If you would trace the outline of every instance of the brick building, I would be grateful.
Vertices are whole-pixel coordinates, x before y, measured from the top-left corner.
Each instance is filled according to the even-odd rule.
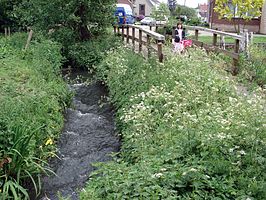
[[[234,24],[240,24],[241,28],[245,27],[246,30],[247,28],[250,32],[254,32],[259,33],[259,32],[263,33],[263,31],[266,32],[266,16],[265,11],[266,13],[265,3],[264,6],[263,13],[262,17],[256,18],[254,18],[249,21],[245,21],[244,19],[240,18],[233,18],[231,21],[225,18],[223,18],[219,19],[219,14],[214,11],[215,4],[215,0],[208,0],[208,13],[207,15],[208,21],[212,29],[218,28],[220,30],[228,31],[233,32],[235,31],[235,27]]]
[[[261,23],[260,26],[260,33],[265,34],[266,34],[266,0],[262,9]]]
[[[198,10],[199,14],[202,18],[207,19],[208,8],[208,4],[206,3],[202,4],[198,4]]]

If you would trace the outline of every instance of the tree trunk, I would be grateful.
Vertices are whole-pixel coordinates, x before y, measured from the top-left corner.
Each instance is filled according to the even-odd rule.
[[[79,35],[80,40],[83,41],[87,40],[91,38],[91,34],[88,29],[87,26],[86,13],[88,10],[86,6],[87,5],[81,4],[78,9],[76,13],[74,14],[80,18],[80,22],[77,25],[77,31]]]
[[[261,22],[260,29],[260,33],[265,34],[266,34],[266,1],[265,1],[262,9]]]

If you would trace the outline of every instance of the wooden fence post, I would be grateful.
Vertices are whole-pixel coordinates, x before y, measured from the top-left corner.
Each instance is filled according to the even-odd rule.
[[[117,29],[115,25],[113,26],[114,30],[114,34],[116,35],[117,31]]]
[[[29,46],[30,42],[32,38],[33,32],[33,30],[30,30],[27,41],[25,47],[26,50]]]
[[[124,36],[125,32],[124,34],[125,29],[124,31],[124,25],[122,25],[122,41],[124,41]]]
[[[152,30],[152,25],[149,26],[150,30]]]
[[[5,37],[7,37],[7,28],[4,28],[5,33]]]
[[[142,49],[142,31],[143,30],[139,29],[139,53],[141,53]]]
[[[220,35],[220,49],[221,47],[224,51],[225,49],[225,36],[224,35]],[[223,32],[225,31],[223,30],[222,30]]]
[[[133,48],[135,51],[135,27],[133,27],[132,30],[132,40]]]
[[[147,44],[148,58],[149,58],[151,54],[150,41],[150,35],[147,34]]]
[[[216,46],[217,44],[217,34],[215,32],[213,35],[213,46]]]
[[[233,68],[232,73],[233,75],[237,75],[238,71],[238,59],[233,58]],[[235,41],[235,45],[234,52],[238,54],[239,53],[240,43],[239,39],[236,39]]]
[[[127,43],[129,43],[129,37],[130,39],[129,32],[129,26],[126,27],[127,31]]]
[[[163,62],[163,58],[162,47],[163,44],[161,40],[159,40],[157,44],[158,52],[158,54],[159,62]]]
[[[11,34],[11,30],[9,26],[8,28],[8,35],[10,38]]]
[[[254,35],[253,32],[250,32],[249,34],[249,38],[250,44],[253,44]]]
[[[156,25],[155,32],[158,32],[158,25]]]
[[[197,40],[198,42],[199,30],[197,29],[195,29],[195,40]]]

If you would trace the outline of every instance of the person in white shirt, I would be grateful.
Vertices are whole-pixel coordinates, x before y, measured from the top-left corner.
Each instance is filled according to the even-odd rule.
[[[174,50],[172,51],[180,53],[184,50],[184,44],[183,46],[182,42],[185,38],[186,37],[185,35],[185,31],[183,27],[182,23],[178,23],[176,28],[175,31],[174,46]]]

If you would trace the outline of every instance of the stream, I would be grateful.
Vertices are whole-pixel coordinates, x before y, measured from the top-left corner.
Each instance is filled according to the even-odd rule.
[[[73,108],[66,109],[65,118],[65,124],[57,145],[58,151],[58,158],[51,159],[50,166],[56,174],[56,175],[47,176],[42,178],[42,182],[43,186],[42,191],[41,200],[58,200],[58,194],[63,197],[67,197],[72,200],[78,200],[78,190],[82,189],[89,178],[89,174],[96,168],[91,165],[96,162],[105,162],[111,159],[110,153],[114,152],[118,152],[120,147],[120,142],[119,138],[115,133],[114,114],[114,110],[112,106],[107,100],[107,89],[99,82],[93,82],[88,84],[82,80],[86,75],[88,73],[80,72],[71,72],[70,77],[72,83],[68,85],[75,94],[73,101]],[[75,84],[72,80],[78,80]]]

